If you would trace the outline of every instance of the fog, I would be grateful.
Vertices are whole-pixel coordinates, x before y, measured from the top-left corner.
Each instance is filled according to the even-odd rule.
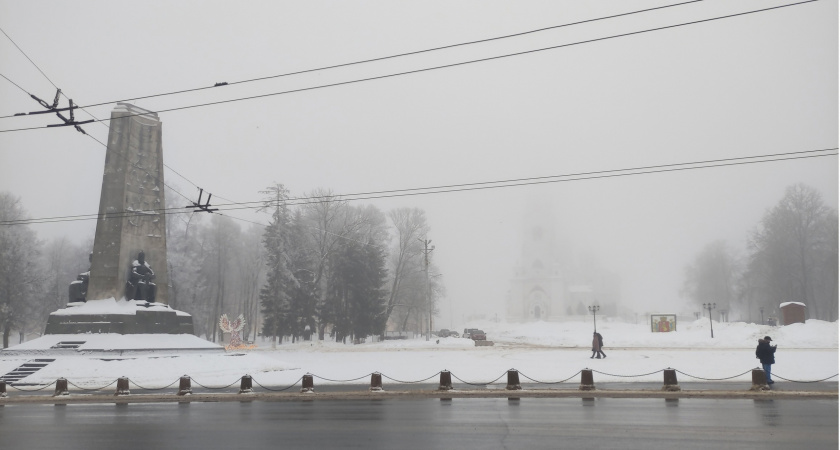
[[[354,201],[382,208],[417,207],[426,211],[434,247],[433,257],[447,290],[437,323],[457,329],[468,315],[504,316],[504,299],[520,252],[526,213],[534,205],[554,212],[557,234],[593,255],[621,278],[621,304],[643,312],[679,309],[683,269],[708,242],[723,239],[742,252],[749,232],[792,184],[802,182],[820,191],[827,206],[838,208],[838,157],[829,156],[642,174],[606,171],[836,148],[838,133],[838,3],[825,1],[413,74],[203,107],[161,112],[166,182],[194,201],[201,186],[220,203],[259,201],[259,190],[280,181],[297,197],[319,187],[347,194],[592,173],[588,179],[542,179],[551,182],[519,186],[479,185],[480,189]],[[140,2],[134,3],[0,1],[0,27],[75,104],[88,105],[228,82],[229,86],[130,102],[155,111],[362,79],[590,40],[786,4],[778,1],[708,1],[384,61],[241,84],[233,82],[495,37],[669,4],[661,1],[449,2]],[[0,190],[18,194],[34,219],[97,213],[105,147],[68,127],[0,133]],[[49,103],[56,89],[5,36],[0,36],[1,74]],[[42,239],[66,235],[79,242],[93,236],[95,221],[81,220],[32,225]],[[43,109],[13,84],[0,79],[0,116]],[[0,131],[58,123],[55,115],[0,118]],[[223,213],[248,222],[268,223],[270,217],[247,208]],[[95,122],[84,126],[89,135],[105,143],[108,127]],[[115,103],[87,108],[97,118],[107,118]],[[77,110],[77,120],[90,118]]]

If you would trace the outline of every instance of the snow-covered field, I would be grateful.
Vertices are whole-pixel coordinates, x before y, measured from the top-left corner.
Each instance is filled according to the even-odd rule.
[[[774,371],[777,376],[800,381],[825,379],[838,373],[838,323],[810,320],[806,323],[777,327],[740,323],[714,323],[714,338],[711,338],[708,319],[678,323],[678,332],[652,334],[648,323],[634,324],[605,320],[598,321],[598,330],[604,336],[606,359],[589,359],[593,323],[583,320],[557,323],[543,322],[520,324],[477,322],[467,324],[471,328],[482,328],[496,345],[476,348],[470,339],[442,338],[372,342],[356,345],[331,342],[312,342],[284,343],[273,350],[268,342],[259,342],[255,350],[229,352],[160,350],[155,352],[136,351],[119,354],[81,350],[62,354],[0,352],[0,374],[5,374],[27,361],[37,358],[57,358],[54,362],[22,381],[29,383],[50,383],[60,376],[81,387],[104,387],[123,375],[141,387],[157,388],[175,383],[181,375],[190,375],[195,383],[215,387],[236,383],[242,375],[250,374],[256,383],[276,388],[294,385],[306,373],[314,374],[316,385],[346,382],[368,384],[371,372],[381,372],[385,386],[397,384],[395,380],[437,382],[439,370],[451,370],[455,382],[487,383],[501,377],[498,383],[505,383],[504,375],[508,369],[517,369],[525,382],[532,380],[554,382],[570,378],[569,383],[579,383],[578,371],[585,368],[596,369],[595,381],[662,381],[661,369],[674,368],[680,370],[679,381],[736,377],[731,381],[749,382],[749,370],[760,366],[753,353],[758,339],[768,334],[778,346]],[[114,345],[124,337],[117,335],[89,335],[84,336],[88,348],[198,347],[191,336],[137,336],[143,341]],[[33,348],[32,344],[25,343],[9,350]]]

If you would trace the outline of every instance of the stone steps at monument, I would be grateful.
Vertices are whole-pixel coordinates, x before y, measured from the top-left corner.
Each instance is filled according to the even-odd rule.
[[[9,384],[12,385],[25,378],[37,372],[51,363],[55,361],[55,359],[34,359],[23,364],[4,375],[0,376],[0,381],[4,381]]]

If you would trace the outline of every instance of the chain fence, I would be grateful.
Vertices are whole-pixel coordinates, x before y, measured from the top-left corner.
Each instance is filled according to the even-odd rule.
[[[620,378],[635,378],[648,377],[667,370],[673,370],[677,373],[693,379],[705,381],[722,381],[731,380],[748,374],[755,369],[750,369],[732,376],[719,378],[703,377],[687,373],[677,369],[668,368],[640,374],[615,374],[587,368],[577,372],[566,378],[555,381],[549,381],[539,380],[512,369],[503,373],[492,381],[482,381],[466,380],[449,371],[451,377],[462,384],[472,386],[487,386],[497,383],[511,371],[515,371],[524,378],[537,385],[554,385],[564,383],[576,377],[586,370],[609,377]],[[299,385],[307,375],[331,383],[354,383],[370,377],[375,374],[399,384],[416,384],[428,382],[446,371],[440,371],[428,377],[416,380],[401,380],[379,372],[372,372],[359,377],[346,379],[334,379],[312,374],[304,375],[290,385],[283,387],[266,383],[260,383],[251,376],[251,380],[254,384],[267,391],[280,392],[288,390]],[[24,392],[32,392],[43,391],[57,384],[58,380],[45,384],[22,383],[18,386],[19,381],[5,382],[7,387],[14,390]],[[143,391],[159,391],[169,389],[178,384],[186,375],[168,384],[160,386],[145,386],[129,379],[129,385]],[[102,386],[88,387],[82,382],[74,383],[67,380],[68,385],[80,391],[86,392],[101,391],[111,387],[120,380],[115,380]],[[190,382],[204,389],[211,390],[221,390],[228,389],[242,382],[243,376],[228,384],[218,385],[207,385],[190,378]],[[785,381],[795,383],[815,383],[827,381],[839,377],[840,373],[816,380],[797,380],[784,377],[774,372],[773,376]]]

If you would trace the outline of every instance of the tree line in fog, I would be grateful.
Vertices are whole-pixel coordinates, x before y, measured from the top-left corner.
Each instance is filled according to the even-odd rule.
[[[768,209],[759,223],[748,233],[744,249],[737,249],[724,240],[717,240],[706,245],[686,268],[682,294],[700,310],[703,303],[715,303],[718,309],[730,311],[730,318],[758,322],[780,314],[779,305],[785,302],[800,302],[806,305],[808,318],[834,321],[838,319],[838,212],[825,205],[819,192],[804,184],[796,184],[787,188],[783,197],[776,205]]]
[[[427,329],[430,308],[444,292],[439,278],[434,276],[437,270],[431,260],[427,269],[422,242],[430,232],[424,211],[416,208],[399,208],[385,212],[371,205],[353,204],[322,188],[306,194],[307,201],[290,201],[288,189],[278,183],[261,192],[264,197],[262,208],[270,218],[267,226],[239,221],[225,215],[196,212],[167,214],[167,251],[170,307],[192,314],[196,333],[215,342],[223,339],[217,322],[222,314],[245,317],[244,339],[256,340],[260,335],[280,342],[308,337],[344,341],[383,333],[387,327],[397,330],[421,332]],[[19,334],[21,341],[43,333],[49,313],[67,305],[69,283],[89,268],[88,256],[93,248],[93,238],[76,244],[64,237],[42,242],[28,225],[0,226],[0,328],[3,334],[3,347],[7,347],[13,331]],[[0,221],[24,219],[28,216],[19,198],[8,192],[0,193]],[[184,206],[168,199],[170,209]]]

